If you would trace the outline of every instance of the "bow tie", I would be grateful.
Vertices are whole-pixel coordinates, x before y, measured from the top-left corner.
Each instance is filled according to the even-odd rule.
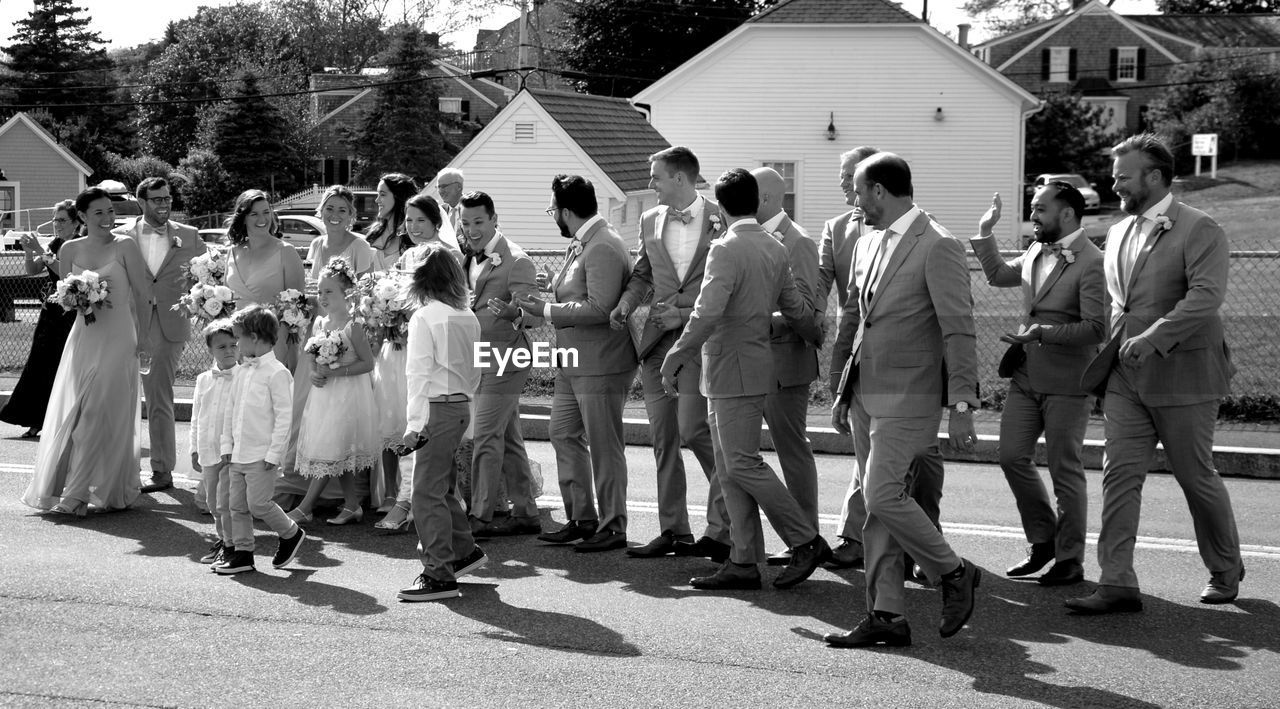
[[[141,228],[141,234],[144,235],[163,236],[159,230],[148,223],[144,221]]]
[[[250,368],[257,368],[261,362],[260,356],[244,356],[240,365]]]
[[[483,263],[488,260],[489,256],[483,249],[479,251],[472,251],[471,254],[472,259],[477,263]]]
[[[1046,244],[1043,248],[1044,251],[1056,257],[1061,257],[1064,251],[1063,246],[1059,243],[1052,243],[1050,244]]]
[[[687,210],[669,209],[668,214],[670,218],[679,220],[682,224],[686,225],[691,222],[693,218],[691,212]]]
[[[234,369],[229,369],[223,370],[214,368],[210,370],[214,378],[217,379],[223,378],[230,379],[234,376]]]

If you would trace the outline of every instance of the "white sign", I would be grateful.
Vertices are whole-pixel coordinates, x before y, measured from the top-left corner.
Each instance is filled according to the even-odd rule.
[[[1218,156],[1218,134],[1194,134],[1192,138],[1192,156]]]

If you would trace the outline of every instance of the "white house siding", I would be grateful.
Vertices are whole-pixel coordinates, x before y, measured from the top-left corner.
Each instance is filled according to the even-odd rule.
[[[21,203],[15,206],[20,210],[40,210],[31,212],[32,224],[28,224],[26,215],[20,215],[14,228],[31,229],[50,218],[52,205],[61,200],[74,198],[85,185],[81,172],[20,120],[0,137],[0,166],[9,181],[20,183],[19,198]]]
[[[600,213],[607,215],[617,211],[618,200],[610,196],[610,189],[605,188],[606,178],[594,164],[582,157],[582,152],[572,147],[563,133],[552,126],[543,111],[534,108],[526,102],[495,118],[497,125],[491,126],[474,140],[479,141],[488,135],[472,154],[462,153],[449,165],[463,170],[466,190],[483,190],[493,198],[502,232],[525,249],[565,249],[566,243],[545,211],[551,196],[550,186],[552,178],[559,173],[584,175],[595,184]],[[514,142],[516,123],[535,123],[536,142]],[[435,192],[434,180],[427,188]],[[526,95],[516,101],[528,100]]]
[[[879,25],[825,26],[752,25],[711,57],[635,100],[651,104],[653,125],[674,144],[688,145],[700,158],[702,175],[712,184],[721,172],[732,167],[753,168],[767,161],[793,161],[797,163],[797,209],[800,223],[817,239],[825,220],[848,209],[838,185],[839,154],[864,143],[902,155],[912,167],[917,203],[958,236],[970,235],[997,190],[1015,210],[1021,189],[1021,107],[1015,95],[996,87],[992,78],[924,28]],[[1017,227],[1013,212],[1001,225],[1002,234],[1012,245]],[[824,135],[832,112],[839,137],[833,143]],[[943,108],[944,121],[934,120],[937,107]]]

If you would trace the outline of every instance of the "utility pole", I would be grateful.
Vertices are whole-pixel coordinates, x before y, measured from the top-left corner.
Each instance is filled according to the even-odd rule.
[[[527,4],[525,0],[520,0],[520,13],[518,39],[519,43],[517,57],[517,61],[518,67],[522,69],[528,66],[526,49],[527,41]]]

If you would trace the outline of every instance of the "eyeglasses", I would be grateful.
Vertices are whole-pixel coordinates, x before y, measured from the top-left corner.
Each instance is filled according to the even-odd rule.
[[[561,209],[558,207],[549,207],[543,211],[549,216],[553,216]]]
[[[168,196],[163,196],[159,197],[146,198],[146,201],[157,205],[170,204],[172,201],[172,197]]]
[[[438,189],[443,189],[450,188],[454,186],[458,186],[463,184],[459,182],[457,183],[443,183],[438,185]]]

